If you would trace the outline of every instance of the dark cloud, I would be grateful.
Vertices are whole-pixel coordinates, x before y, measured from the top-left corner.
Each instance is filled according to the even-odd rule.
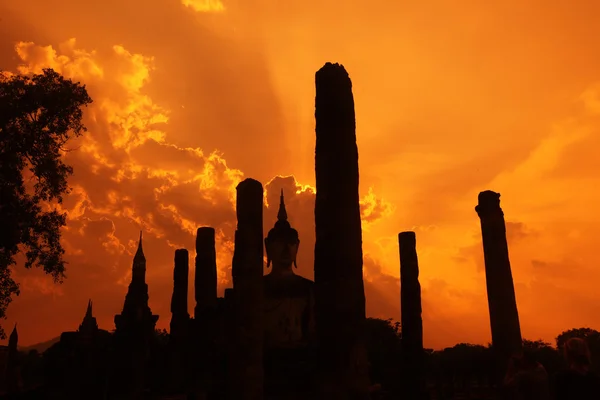
[[[252,25],[242,20],[234,26],[227,20],[221,20],[222,24],[215,24],[218,15],[205,15],[192,12],[177,1],[157,1],[150,6],[143,2],[122,2],[112,1],[88,3],[66,0],[49,7],[44,1],[30,1],[30,7],[46,17],[36,25],[41,32],[53,34],[54,40],[63,41],[74,36],[85,48],[96,49],[102,55],[115,44],[122,45],[130,51],[154,57],[153,64],[156,69],[146,90],[152,96],[160,96],[161,104],[171,110],[170,131],[176,133],[170,135],[171,142],[182,147],[199,147],[209,152],[218,149],[231,162],[231,166],[243,170],[250,175],[263,180],[269,177],[266,167],[275,162],[284,169],[288,168],[289,153],[280,102],[273,84],[265,55],[264,45],[253,39]],[[25,30],[17,30],[19,40],[33,40]],[[128,72],[122,65],[118,73]],[[43,44],[58,44],[46,39]]]
[[[379,198],[363,198],[365,253],[365,272],[378,278],[364,283],[369,314],[399,314],[397,279],[387,274],[397,262],[396,242],[383,244],[398,227],[416,227],[423,261],[423,308],[427,343],[447,344],[489,338],[483,275],[474,270],[472,262],[484,270],[475,207],[477,192],[502,179],[507,190],[518,186],[521,175],[512,172],[549,137],[548,127],[581,111],[569,109],[569,101],[598,78],[599,53],[594,51],[599,24],[591,17],[598,14],[595,2],[552,4],[543,10],[519,3],[519,16],[514,13],[516,2],[462,5],[439,2],[433,8],[389,2],[377,8],[365,2],[321,2],[227,1],[224,15],[196,13],[176,0],[95,2],[26,0],[0,5],[0,68],[14,69],[21,61],[13,50],[16,41],[33,41],[25,50],[29,66],[51,66],[87,85],[96,103],[85,113],[90,133],[75,143],[66,160],[74,166],[73,193],[64,201],[70,217],[64,238],[70,264],[66,284],[57,287],[37,271],[16,270],[24,292],[9,310],[10,322],[19,319],[23,344],[37,335],[43,339],[77,326],[89,297],[93,297],[101,326],[112,327],[112,317],[121,308],[139,229],[144,229],[152,309],[161,315],[160,326],[168,324],[174,248],[193,248],[195,227],[212,224],[217,230],[220,293],[228,283],[232,248],[235,184],[246,175],[266,182],[276,173],[294,173],[305,182],[312,182],[314,72],[325,60],[342,61],[351,73],[356,98],[362,185],[375,186],[400,209],[393,220],[371,228],[372,221],[384,219],[392,211]],[[567,211],[565,201],[542,200],[533,213],[527,204],[518,215],[526,226],[506,224],[524,330],[548,333],[577,321],[568,317],[573,309],[582,321],[595,321],[595,244],[598,222],[589,222],[593,201],[583,202],[594,182],[589,173],[594,168],[594,128],[589,136],[558,156],[559,166],[546,172],[580,183],[576,208],[586,211],[574,218]],[[279,190],[283,186],[291,222],[300,232],[299,274],[312,278],[314,235],[314,193],[288,176],[266,184],[269,207],[265,209],[265,234],[275,221]],[[520,188],[548,193],[547,180],[535,176]],[[576,128],[593,128],[598,121],[578,118],[574,126],[561,127],[567,139]],[[562,240],[573,224],[582,231],[576,240]],[[447,243],[467,236],[472,229],[474,240],[462,240],[458,250]],[[389,248],[389,260],[381,258],[377,246]],[[509,21],[513,30],[499,29],[498,21]],[[556,306],[562,317],[539,308]],[[560,213],[567,222],[552,225]],[[559,301],[570,294],[574,300]]]
[[[386,274],[378,261],[374,259],[366,253],[363,257],[363,267],[365,278],[366,311],[368,316],[376,318],[381,318],[385,319],[392,318],[398,322],[400,319],[400,283],[399,278]]]

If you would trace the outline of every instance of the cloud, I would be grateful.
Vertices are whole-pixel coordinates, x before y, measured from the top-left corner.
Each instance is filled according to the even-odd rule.
[[[600,36],[600,26],[593,17],[600,12],[597,2],[551,3],[543,10],[512,0],[505,2],[410,4],[385,1],[375,8],[366,2],[319,2],[312,0],[285,4],[271,0],[223,1],[225,11],[199,12],[177,0],[97,2],[25,0],[0,4],[0,69],[14,71],[24,62],[14,50],[15,42],[36,43],[20,47],[30,69],[49,62],[87,84],[96,102],[86,113],[91,134],[72,146],[68,161],[74,165],[73,192],[68,198],[69,224],[64,239],[73,251],[63,295],[42,295],[33,288],[11,305],[12,318],[44,322],[48,335],[38,328],[26,329],[46,338],[77,325],[90,295],[94,297],[102,326],[112,326],[112,315],[122,307],[123,289],[140,227],[144,227],[152,306],[168,322],[168,308],[174,247],[194,248],[191,231],[198,223],[216,226],[220,287],[227,285],[234,227],[233,184],[246,175],[267,184],[276,175],[296,177],[290,182],[290,217],[301,233],[299,273],[311,277],[313,216],[310,189],[314,184],[314,72],[327,61],[341,61],[349,71],[355,95],[363,207],[363,246],[366,270],[375,263],[386,276],[398,277],[397,232],[416,230],[428,346],[448,346],[458,341],[489,342],[489,330],[478,218],[473,209],[480,190],[499,190],[507,220],[523,223],[524,231],[508,226],[510,254],[524,335],[552,340],[559,331],[574,326],[595,326],[598,297],[592,283],[600,279],[593,266],[598,264],[596,236],[600,226],[598,179],[598,121],[597,107],[600,58],[594,38]],[[396,288],[383,277],[366,282],[370,312],[397,311]],[[101,235],[84,245],[78,230],[107,227],[110,219],[120,246]],[[378,199],[386,199],[366,216],[369,188],[374,188]],[[265,210],[265,230],[274,224],[276,209]],[[267,192],[269,204],[277,204],[279,187]],[[35,272],[18,270],[20,282],[35,277]],[[87,290],[88,272],[97,277],[97,284]],[[512,29],[508,32],[499,21],[508,21]],[[376,300],[375,288],[386,300]],[[74,306],[61,299],[73,298]]]
[[[105,217],[101,217],[100,219],[94,220],[87,218],[81,218],[82,226],[79,230],[78,233],[88,241],[96,241],[100,243],[107,253],[115,255],[121,254],[125,251],[125,247],[115,235],[116,229],[113,221]],[[75,253],[77,252],[86,253],[85,249],[72,249],[71,251]]]
[[[457,342],[475,342],[481,337],[488,336],[489,324],[484,322],[487,315],[487,304],[485,300],[484,284],[478,289],[462,288],[441,279],[431,279],[421,274],[423,317],[427,345],[438,348]],[[278,208],[280,190],[283,189],[288,217],[292,226],[299,231],[301,242],[298,257],[298,274],[312,279],[315,235],[314,218],[314,188],[300,184],[291,176],[277,176],[266,184],[266,198],[268,206],[265,211],[265,235],[273,226]],[[393,269],[396,273],[390,273],[389,265],[384,266],[377,244],[367,243],[364,249],[363,268],[367,315],[371,317],[400,320],[400,290],[397,239],[382,238],[380,242],[384,247],[391,246],[395,254]],[[373,189],[369,189],[366,196],[361,199],[361,214],[363,225],[373,224],[379,220],[374,217],[384,218],[390,214],[392,209],[385,200],[376,196]],[[522,223],[509,224],[510,236],[517,238],[527,235],[527,229]],[[418,232],[431,231],[431,227],[417,228]],[[428,268],[426,264],[421,263],[421,270]],[[386,258],[384,263],[388,264],[390,260]],[[469,260],[474,257],[469,253]],[[380,211],[371,211],[379,208]]]
[[[385,273],[380,263],[369,254],[363,255],[363,265],[366,301],[366,309],[368,316],[386,319],[391,318],[400,321],[400,283],[399,278]]]
[[[245,175],[239,170],[230,168],[219,152],[206,153],[200,148],[180,146],[169,141],[169,110],[157,104],[144,90],[146,84],[152,80],[153,58],[131,52],[121,46],[116,46],[103,58],[96,52],[78,48],[76,40],[72,39],[55,48],[27,43],[17,43],[16,50],[23,63],[18,67],[19,74],[39,73],[43,67],[51,67],[68,78],[85,83],[94,102],[84,115],[88,134],[68,144],[72,149],[65,154],[65,161],[73,166],[75,171],[70,182],[73,190],[61,206],[68,214],[68,224],[62,235],[69,264],[65,285],[53,287],[38,271],[17,271],[17,277],[22,282],[23,298],[28,300],[41,294],[54,296],[53,306],[55,310],[66,307],[74,311],[52,321],[47,318],[44,322],[49,335],[74,327],[80,315],[74,314],[77,304],[84,304],[88,297],[95,299],[95,309],[102,326],[112,327],[112,316],[119,311],[130,277],[131,260],[136,249],[139,229],[144,232],[144,250],[148,261],[147,278],[150,289],[150,304],[154,312],[162,315],[159,325],[164,327],[170,318],[169,304],[172,287],[173,250],[183,247],[193,250],[195,230],[200,226],[216,227],[220,294],[229,285],[235,223],[235,187]],[[291,222],[299,226],[302,242],[299,264],[303,275],[311,276],[314,241],[314,188],[298,183],[293,176],[274,178],[265,185],[267,203],[265,225],[271,225],[277,210],[280,190],[284,189]],[[371,225],[389,213],[391,207],[370,189],[362,202],[363,220]],[[12,316],[29,313],[20,297],[11,309]],[[43,333],[30,330],[23,335],[23,340]],[[28,330],[26,319],[23,326],[24,333]],[[192,269],[189,282],[194,282]]]
[[[40,72],[42,68],[50,67],[69,78],[85,83],[94,102],[84,116],[89,133],[69,144],[72,150],[65,154],[65,161],[74,167],[75,172],[70,181],[73,191],[61,205],[68,214],[68,225],[63,234],[69,265],[66,284],[57,288],[62,295],[53,306],[60,310],[67,298],[74,304],[83,303],[87,297],[96,297],[96,309],[105,325],[111,326],[109,311],[116,314],[129,278],[131,262],[140,228],[144,233],[145,251],[149,261],[148,274],[153,309],[168,320],[172,258],[173,249],[180,247],[193,248],[195,229],[201,225],[216,226],[219,252],[225,256],[230,253],[235,214],[233,208],[236,184],[244,177],[241,171],[229,168],[217,151],[207,155],[200,148],[182,147],[167,142],[166,127],[169,111],[155,103],[143,90],[152,73],[152,57],[132,53],[120,46],[114,46],[105,59],[97,53],[78,48],[75,40],[71,39],[55,49],[51,46],[38,46],[32,43],[18,43],[15,50],[23,62],[18,71],[23,74]],[[33,270],[17,274],[22,280],[23,298],[29,297],[32,292],[48,292],[39,285],[45,279]],[[48,324],[48,329],[67,329],[67,322],[73,326],[72,315]],[[219,263],[221,282],[226,281],[229,265],[220,256]],[[11,314],[21,313],[17,303]]]
[[[223,3],[219,0],[181,0],[181,3],[185,6],[189,7],[197,12],[221,12],[225,11],[225,7]]]
[[[265,184],[266,198],[266,207],[264,215],[264,229],[265,235],[274,226],[279,205],[279,198],[281,190],[283,190],[287,213],[290,223],[299,233],[301,243],[299,248],[298,259],[298,273],[310,279],[314,277],[313,265],[315,236],[314,209],[316,189],[308,185],[303,185],[296,181],[295,176],[276,176]],[[361,200],[361,220],[364,227],[375,223],[391,213],[392,208],[386,201],[375,194],[373,188],[369,188],[366,195]]]
[[[388,202],[380,198],[376,197],[373,187],[369,187],[368,191],[364,198],[361,201],[360,205],[362,221],[367,225],[371,223],[390,216],[394,212],[394,207]]]
[[[144,83],[144,92],[154,99],[159,98],[161,107],[169,109],[170,142],[181,147],[202,148],[209,154],[217,150],[229,160],[233,168],[240,170],[264,182],[275,174],[267,168],[275,163],[285,170],[291,167],[290,154],[279,97],[265,58],[264,45],[256,38],[257,24],[246,18],[234,18],[229,5],[226,12],[197,12],[175,0],[158,1],[151,4],[136,1],[127,3],[112,0],[85,4],[71,0],[64,0],[51,7],[39,0],[31,0],[27,6],[36,13],[23,15],[20,8],[15,9],[16,19],[24,19],[24,24],[10,26],[10,37],[21,41],[50,44],[56,49],[67,38],[76,36],[80,47],[96,53],[96,57],[103,62],[103,68],[107,68],[115,50],[138,55],[135,61],[149,67],[137,69],[136,75],[128,74],[125,66],[121,63],[114,82],[120,79],[130,79],[129,85]],[[202,8],[218,8],[218,2],[201,0],[189,3]],[[27,24],[33,17],[36,29],[27,29]],[[152,75],[151,82],[144,81],[150,71]],[[15,57],[11,50],[7,60]],[[11,69],[15,67],[10,63],[4,68]],[[41,32],[35,37],[31,32]]]

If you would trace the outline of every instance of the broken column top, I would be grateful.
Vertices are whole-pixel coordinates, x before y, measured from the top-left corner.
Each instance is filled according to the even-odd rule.
[[[488,190],[479,193],[478,198],[478,204],[475,208],[475,211],[480,215],[490,212],[501,210],[500,205],[500,194],[492,191]]]
[[[411,231],[406,231],[398,234],[398,240],[404,243],[409,243],[416,244],[416,236],[415,232]]]
[[[352,154],[357,152],[355,131],[356,127],[354,101],[352,90],[352,82],[345,68],[340,64],[326,63],[315,75],[315,82],[316,94],[315,98],[316,140],[317,152],[327,149],[332,152],[336,159],[345,152],[340,147],[349,146],[348,151]],[[323,163],[327,163],[326,158],[317,156],[316,163],[317,174],[324,174],[327,169],[325,165],[318,167]],[[337,169],[344,169],[340,164]],[[333,176],[337,174],[332,171]]]
[[[182,260],[180,259],[186,260],[189,258],[189,254],[187,249],[178,249],[176,250],[175,251],[175,260]]]
[[[260,188],[261,194],[262,192],[262,184],[258,181],[254,179],[250,178],[247,178],[239,183],[236,188],[237,192],[242,192],[256,190]]]
[[[202,242],[211,240],[214,241],[215,233],[215,229],[211,227],[201,227],[197,229],[196,242],[197,245]]]
[[[237,194],[237,198],[238,214],[239,216],[239,210],[240,200],[247,201],[249,198],[260,199],[262,200],[264,194],[262,185],[259,181],[249,178],[247,178],[238,184],[236,188]]]
[[[352,88],[352,83],[348,73],[342,64],[334,63],[327,62],[323,67],[316,72],[315,77],[315,82],[317,86],[321,86],[325,84],[329,86],[343,87]]]
[[[236,212],[239,229],[240,223],[244,224],[248,223],[253,224],[259,217],[262,224],[262,206],[264,193],[262,184],[258,181],[247,177],[244,181],[240,182],[236,188],[237,192],[236,205]]]

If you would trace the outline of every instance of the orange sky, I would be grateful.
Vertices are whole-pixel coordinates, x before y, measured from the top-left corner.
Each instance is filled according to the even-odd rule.
[[[314,72],[327,61],[342,62],[354,81],[360,161],[367,307],[370,316],[399,318],[397,232],[416,230],[421,272],[426,346],[437,348],[461,342],[487,343],[490,338],[479,224],[474,208],[479,190],[499,191],[507,222],[511,258],[523,334],[525,338],[551,340],[564,329],[585,326],[600,329],[599,259],[596,233],[600,231],[600,158],[595,155],[600,145],[600,54],[597,50],[599,2],[574,0],[484,2],[461,0],[399,1],[312,0],[283,2],[272,0],[128,0],[79,1],[9,0],[0,5],[0,69],[25,72],[51,67],[69,77],[86,83],[94,103],[85,115],[89,133],[66,158],[74,167],[73,192],[64,204],[70,218],[63,236],[70,263],[65,284],[56,286],[38,271],[14,271],[23,291],[9,308],[6,328],[18,321],[21,346],[42,341],[78,327],[90,297],[101,328],[113,329],[113,315],[122,308],[138,231],[143,225],[152,311],[160,314],[159,327],[168,327],[174,248],[185,247],[193,251],[193,231],[200,225],[217,227],[221,294],[227,284],[235,222],[233,199],[235,183],[247,176],[265,183],[271,205],[282,187],[287,191],[290,220],[301,234],[299,273],[312,278],[313,225],[314,181]],[[274,224],[275,210],[265,212],[266,229]]]

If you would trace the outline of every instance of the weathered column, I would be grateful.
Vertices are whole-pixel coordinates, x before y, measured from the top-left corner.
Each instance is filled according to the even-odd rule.
[[[217,296],[217,271],[216,260],[215,237],[215,230],[211,227],[201,227],[197,229],[196,246],[195,273],[195,296],[196,304],[194,313],[196,318],[201,321],[203,314],[210,313],[216,308]]]
[[[233,288],[231,299],[233,306],[233,322],[235,326],[232,336],[232,345],[229,362],[230,371],[229,376],[230,398],[242,400],[258,400],[263,398],[263,383],[264,379],[263,364],[263,342],[264,338],[263,319],[263,239],[263,188],[261,183],[252,179],[246,179],[237,186],[237,202],[236,206],[238,223],[235,235],[235,246],[232,267]]]
[[[508,359],[511,355],[522,351],[522,341],[516,300],[509,258],[504,215],[500,205],[500,194],[492,191],[484,191],[478,195],[478,204],[475,209],[481,219],[482,239],[483,243],[488,303],[490,316],[492,344],[501,367],[505,367]]]
[[[342,65],[328,63],[315,74],[316,92],[315,108],[316,128],[316,153],[315,157],[316,189],[315,218],[316,235],[314,268],[315,274],[315,311],[320,372],[319,397],[323,399],[368,399],[368,365],[364,340],[365,318],[365,301],[362,264],[362,236],[360,215],[358,153],[355,131],[355,115],[351,79]]]
[[[169,381],[173,388],[177,390],[181,390],[185,388],[187,383],[187,378],[186,374],[187,370],[189,347],[189,329],[190,321],[187,302],[189,265],[189,255],[187,249],[179,249],[175,250],[173,278],[174,276],[174,285],[171,303],[171,311],[172,315],[170,324],[169,347],[170,362],[169,371],[170,377]]]
[[[416,246],[416,236],[414,232],[401,232],[398,236],[400,260],[401,306],[402,345],[404,361],[404,368],[403,375],[405,394],[407,398],[418,400],[424,398],[425,391],[424,380],[424,360],[422,314],[421,299],[421,289],[419,281],[419,270]]]
[[[201,227],[197,229],[196,244],[195,273],[195,298],[196,302],[194,313],[195,342],[194,346],[196,354],[192,368],[195,376],[194,387],[197,398],[201,399],[206,397],[214,382],[213,375],[216,353],[215,343],[216,325],[217,287],[217,273],[215,239],[215,230],[211,227]]]
[[[174,286],[171,303],[171,310],[172,316],[170,324],[170,337],[174,340],[184,340],[187,335],[189,324],[189,317],[187,300],[188,294],[189,255],[187,249],[178,249],[175,251],[174,266]]]

